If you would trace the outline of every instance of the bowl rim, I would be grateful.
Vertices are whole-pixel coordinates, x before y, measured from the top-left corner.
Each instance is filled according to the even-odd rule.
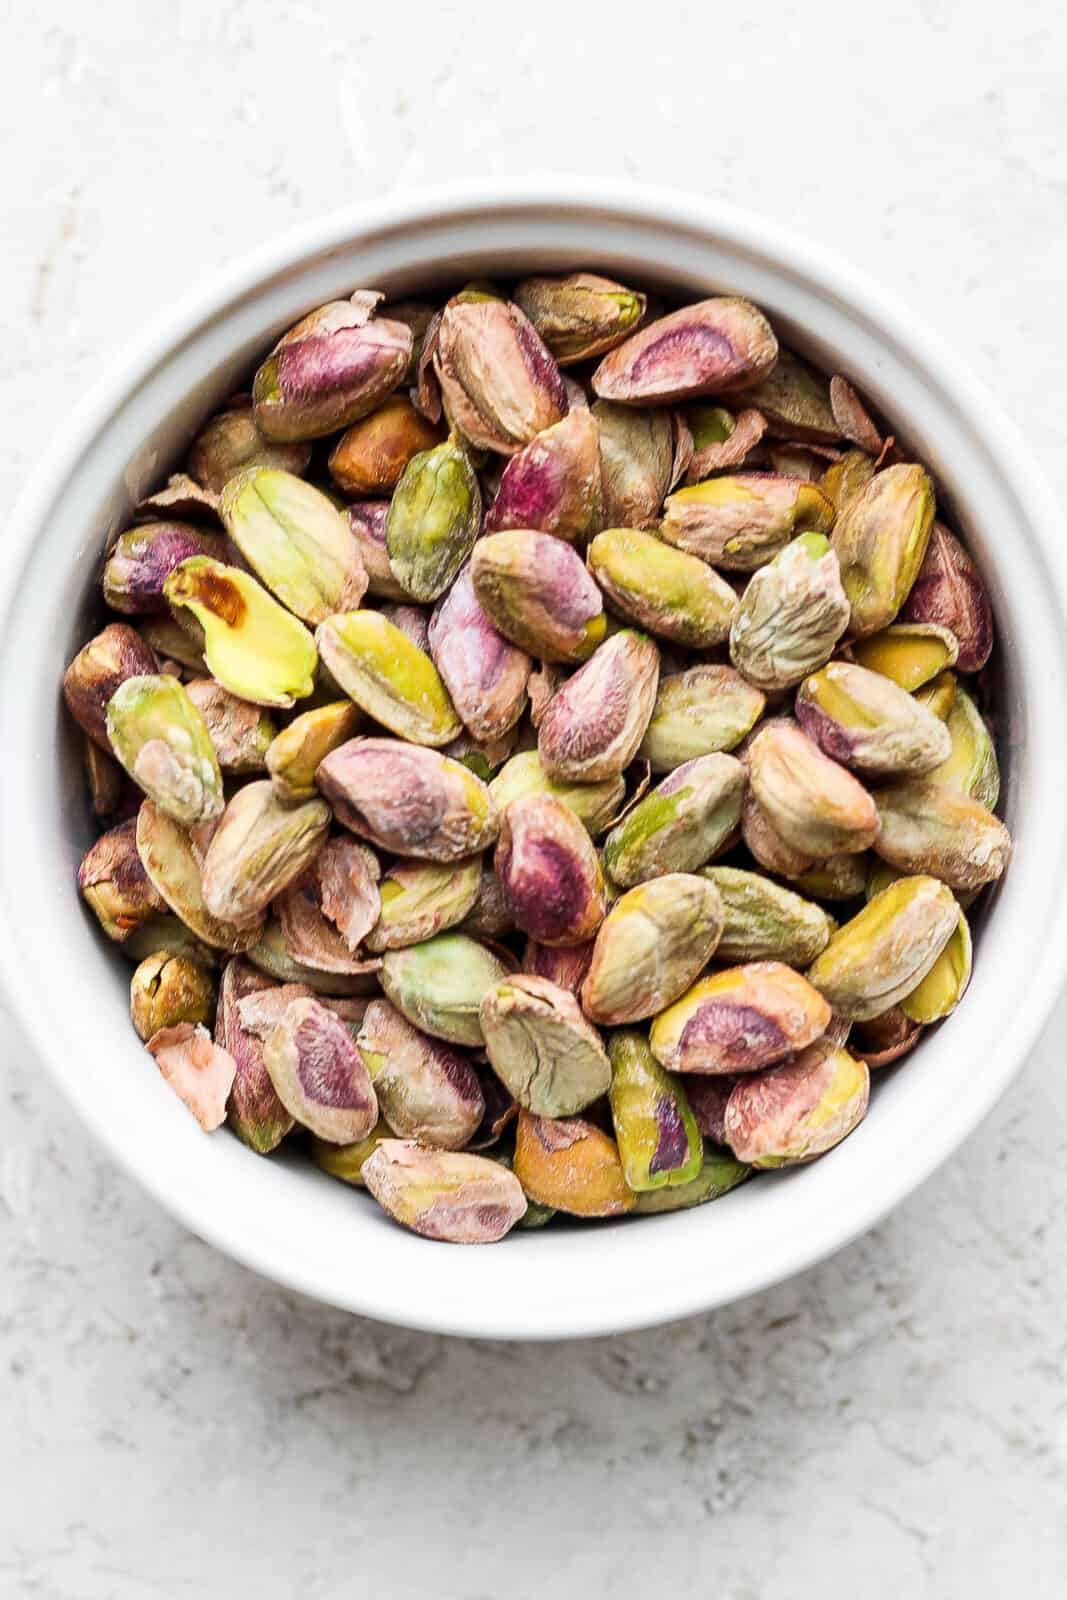
[[[632,183],[585,178],[543,178],[453,184],[343,208],[299,226],[207,277],[119,353],[33,469],[8,520],[0,579],[0,640],[18,592],[18,582],[46,508],[113,415],[162,363],[266,282],[373,233],[409,229],[470,214],[525,213],[532,217],[551,209],[635,225],[650,217],[664,229],[681,229],[807,278],[840,299],[900,351],[937,374],[944,392],[977,439],[997,438],[997,458],[1011,462],[1010,486],[1034,532],[1061,625],[1067,614],[1067,578],[1057,565],[1053,532],[1058,516],[1053,495],[1021,435],[988,390],[935,334],[869,280],[865,274],[765,218],[721,201]],[[493,1320],[484,1310],[440,1315],[414,1310],[386,1288],[356,1296],[334,1294],[314,1272],[275,1258],[266,1240],[237,1235],[190,1194],[158,1179],[149,1151],[138,1150],[79,1082],[77,1070],[51,1042],[17,977],[23,962],[12,907],[0,884],[0,990],[39,1058],[109,1154],[193,1233],[261,1274],[302,1293],[381,1320],[428,1331],[497,1338],[546,1339],[615,1333],[675,1320],[754,1293],[836,1252],[870,1228],[924,1181],[980,1123],[1021,1068],[1056,1002],[1067,968],[1067,939],[1047,940],[1010,1047],[955,1117],[936,1130],[927,1129],[918,1154],[838,1221],[832,1236],[792,1243],[786,1266],[777,1254],[734,1273],[725,1294],[699,1275],[679,1274],[672,1294],[654,1306],[606,1316],[547,1307],[539,1323]]]

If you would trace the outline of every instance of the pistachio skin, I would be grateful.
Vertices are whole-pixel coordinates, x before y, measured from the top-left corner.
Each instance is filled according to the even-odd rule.
[[[491,1066],[519,1105],[535,1115],[549,1117],[571,1116],[585,1109],[608,1090],[612,1070],[599,1034],[584,1017],[573,994],[546,979],[520,974],[501,980],[483,995],[479,1016]]]
[[[608,638],[567,681],[549,703],[538,730],[538,753],[544,773],[554,781],[593,783],[620,775],[637,753],[653,711],[659,678],[659,652],[651,640],[633,630],[624,630]]]
[[[958,666],[961,673],[979,672],[988,662],[994,643],[994,621],[988,591],[972,559],[958,538],[941,522],[935,520],[923,561],[901,612],[903,621],[935,624],[949,629],[958,642]]]
[[[520,649],[545,661],[568,663],[585,662],[605,637],[606,627],[602,594],[575,551],[567,543],[548,534],[511,529],[480,538],[474,550],[470,570],[476,599],[494,627]]]
[[[224,559],[225,545],[221,536],[181,521],[159,521],[140,524],[121,534],[109,552],[102,580],[104,599],[112,610],[128,615],[152,614],[165,608],[163,585],[170,572],[184,560],[199,554]]]
[[[669,872],[693,873],[726,845],[739,828],[745,779],[743,765],[732,757],[720,752],[683,764],[632,809],[609,833],[604,844],[604,865],[613,881],[627,888]]]
[[[726,394],[755,384],[773,368],[779,348],[771,327],[758,309],[743,299],[723,297],[698,302],[648,324],[606,355],[593,375],[593,389],[600,398],[627,404],[660,404],[710,394]]]
[[[652,880],[626,892],[613,904],[597,935],[591,963],[581,991],[582,1008],[592,1021],[616,1027],[656,1015],[686,991],[713,955],[721,935],[724,919],[721,899],[713,883],[696,875],[675,873]]]
[[[897,880],[872,898],[865,907],[837,931],[808,971],[808,980],[827,999],[835,1014],[864,1023],[897,1005],[921,983],[957,928],[959,909],[951,890],[932,876],[918,874]]]
[[[760,383],[745,392],[745,404],[758,410],[766,421],[768,433],[774,437],[797,442],[833,444],[842,436],[830,403],[830,387],[826,377],[814,370],[789,350],[779,347],[777,360],[772,370]]]
[[[918,465],[899,464],[878,471],[865,488],[847,503],[833,528],[832,543],[841,567],[841,580],[851,606],[850,630],[857,638],[876,633],[893,621],[906,599],[923,563],[935,513],[934,491],[926,471]]]
[[[566,414],[569,402],[557,365],[530,322],[517,306],[498,300],[452,302],[445,307],[437,333],[434,366],[441,389],[444,408],[453,426],[475,447],[511,455]]]
[[[741,1079],[733,1089],[724,1114],[727,1141],[739,1159],[760,1169],[778,1168],[810,1161],[830,1150],[855,1129],[866,1113],[870,1089],[869,1071],[865,1063],[826,1040],[816,1042],[789,1063]]]
[[[106,721],[107,706],[120,685],[129,678],[155,674],[158,670],[157,659],[152,649],[132,627],[123,623],[111,623],[87,643],[72,661],[64,676],[63,692],[68,711],[85,733],[104,750],[111,753]]]
[[[244,776],[265,770],[267,752],[276,735],[275,725],[268,712],[240,699],[209,678],[196,678],[185,685],[187,694],[205,721],[219,766],[224,773]]]
[[[767,1067],[814,1042],[830,1025],[830,1005],[803,976],[778,961],[760,961],[729,968],[698,981],[671,1006],[655,1017],[650,1034],[651,1052],[664,1067],[676,1072],[738,1075]]]
[[[703,1164],[703,1141],[680,1080],[667,1074],[653,1056],[644,1034],[636,1030],[618,1030],[611,1035],[608,1046],[611,1068],[609,1098],[615,1134],[626,1183],[635,1192],[687,1185],[696,1179]]]
[[[588,548],[587,565],[609,604],[622,617],[657,636],[694,649],[710,649],[726,640],[739,603],[731,587],[707,564],[640,530],[615,528],[599,533]]]
[[[252,388],[254,421],[261,434],[273,443],[303,442],[320,438],[351,425],[376,407],[402,379],[410,363],[413,345],[411,329],[383,318],[368,321],[365,312],[348,302],[333,302],[309,314],[286,333],[256,373]]]
[[[383,1140],[361,1167],[364,1185],[393,1220],[426,1238],[457,1244],[495,1243],[524,1217],[528,1204],[518,1179],[498,1163],[484,1157],[463,1152],[429,1150],[413,1142],[390,1139]]]
[[[235,1075],[235,1063],[225,1050],[214,1044],[206,1028],[189,1023],[181,1023],[159,1030],[147,1041],[146,1048],[155,1059],[164,1080],[193,1114],[204,1132],[212,1132],[225,1120],[225,1108]]]
[[[344,826],[388,853],[444,863],[454,862],[487,848],[498,837],[499,817],[488,787],[463,765],[435,752],[389,739],[353,739],[324,758],[316,771],[316,785]]]
[[[512,801],[503,813],[495,855],[495,868],[504,904],[515,925],[529,936],[547,945],[580,944],[594,936],[607,910],[604,882],[597,854],[584,826],[566,804],[547,795],[534,793]]]
[[[413,598],[394,572],[389,560],[387,542],[387,526],[391,500],[366,500],[346,507],[345,514],[352,534],[359,548],[368,584],[368,593],[375,598],[403,602]]]

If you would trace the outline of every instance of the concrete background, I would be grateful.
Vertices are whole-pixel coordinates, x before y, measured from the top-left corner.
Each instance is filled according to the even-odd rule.
[[[721,1600],[839,1595],[985,1598],[1022,1583],[1037,1596],[1062,1592],[1066,1569],[1067,1149],[1062,1007],[1022,1079],[959,1157],[876,1232],[803,1278],[716,1315],[638,1336],[541,1349],[452,1342],[356,1321],[280,1292],[188,1237],[92,1148],[10,1021],[0,1014],[0,1483],[0,1594],[72,1600],[384,1595],[396,1600],[712,1592]],[[889,10],[828,1],[763,8],[545,0],[512,13],[492,4],[375,6],[268,0],[105,0],[93,6],[0,4],[0,151],[4,165],[2,502],[9,502],[42,442],[122,343],[173,297],[256,243],[337,204],[440,178],[551,171],[633,176],[729,197],[828,243],[916,307],[998,391],[1053,472],[1063,459],[1067,25],[1060,4],[901,0]]]

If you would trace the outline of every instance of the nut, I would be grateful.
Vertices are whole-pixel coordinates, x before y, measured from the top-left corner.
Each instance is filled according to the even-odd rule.
[[[137,820],[130,818],[99,837],[83,857],[78,874],[78,887],[108,938],[118,942],[126,942],[137,929],[149,926],[166,905],[147,873],[138,853],[136,840]]]
[[[294,1126],[294,1120],[278,1098],[263,1060],[262,1039],[244,1024],[240,1011],[241,1003],[247,998],[274,987],[268,979],[245,959],[238,957],[227,963],[220,982],[216,1026],[217,1041],[234,1059],[236,1071],[227,1107],[227,1119],[231,1128],[242,1141],[259,1154],[266,1154],[277,1147]]]
[[[888,1065],[909,1053],[919,1041],[923,1030],[921,1025],[906,1017],[899,1005],[853,1028],[851,1053],[865,1062],[872,1071]]]
[[[235,1063],[226,1051],[213,1043],[206,1027],[184,1023],[162,1029],[149,1039],[146,1047],[154,1057],[164,1080],[190,1110],[204,1131],[209,1132],[219,1127],[225,1118],[227,1100],[234,1080]]]
[[[258,919],[269,903],[308,866],[324,843],[330,820],[330,809],[318,799],[291,808],[280,805],[268,780],[247,783],[230,801],[208,847],[202,869],[203,902],[211,916],[241,925]]]
[[[368,582],[368,593],[377,598],[403,602],[411,597],[393,571],[388,555],[386,531],[391,502],[386,500],[369,500],[346,507],[345,512],[350,530],[359,548]]]
[[[240,699],[209,678],[196,678],[186,684],[186,692],[205,722],[218,764],[223,772],[242,776],[265,770],[267,753],[275,737],[275,725],[265,710]]]
[[[786,719],[772,719],[757,732],[747,750],[746,762],[752,791],[775,833],[792,849],[818,859],[836,853],[850,853],[866,849],[879,833],[879,813],[874,799],[844,767],[829,759],[801,728]]]
[[[869,638],[856,641],[851,645],[851,653],[858,664],[888,677],[909,693],[919,689],[956,664],[958,651],[956,639],[948,630],[934,624],[898,623]]]
[[[949,753],[943,762],[927,774],[929,781],[972,798],[991,811],[997,806],[1000,788],[999,767],[994,743],[989,728],[971,697],[961,688],[956,688],[952,705],[945,722],[950,744]]]
[[[580,1118],[548,1119],[520,1110],[517,1126],[513,1169],[526,1195],[537,1203],[578,1217],[611,1217],[633,1210],[635,1197],[626,1184],[617,1146],[611,1138],[591,1123]]]
[[[356,1042],[372,1080],[382,1116],[397,1136],[448,1150],[461,1149],[474,1136],[483,1118],[486,1103],[475,1071],[464,1056],[417,1030],[387,1000],[374,1000],[367,1006]]]
[[[247,946],[247,959],[261,972],[285,985],[305,985],[308,991],[323,998],[325,1004],[334,1005],[339,997],[359,997],[378,992],[377,971],[370,971],[367,962],[360,971],[347,973],[325,972],[298,961],[289,950],[280,920],[272,917],[262,926],[254,942]]]
[[[958,890],[974,890],[1001,877],[1011,853],[1011,838],[1006,826],[978,801],[929,780],[909,780],[880,789],[876,798],[881,827],[875,846],[880,857],[905,873],[928,873]]]
[[[633,408],[597,400],[590,413],[597,426],[599,440],[603,523],[606,527],[649,528],[658,525],[663,500],[671,487],[675,454],[675,443],[670,414],[664,410]]]
[[[462,922],[477,901],[483,876],[480,858],[474,857],[447,864],[438,864],[430,861],[396,862],[383,875],[379,890],[381,911],[377,922],[366,937],[367,948],[378,953],[422,942]]]
[[[702,1135],[719,1147],[726,1146],[725,1125],[725,1109],[736,1078],[726,1075],[690,1074],[678,1079],[684,1084],[686,1095],[695,1120]]]
[[[326,756],[352,738],[362,719],[361,711],[348,700],[331,702],[298,715],[272,741],[265,754],[265,765],[279,801],[288,805],[316,797],[315,778],[319,766]]]
[[[495,855],[495,869],[504,904],[516,927],[547,946],[577,944],[591,939],[602,922],[606,908],[604,882],[597,854],[582,822],[564,802],[545,794],[532,793],[513,800],[503,813]]]
[[[328,462],[330,475],[345,494],[353,496],[372,496],[392,492],[409,463],[418,453],[430,450],[441,441],[441,429],[422,416],[406,396],[395,394],[388,397],[379,407],[346,430],[331,451]]]
[[[170,572],[184,560],[200,554],[222,560],[226,545],[221,536],[179,521],[157,521],[138,525],[121,534],[110,550],[102,579],[104,599],[113,610],[132,615],[157,612],[164,607],[163,585]]]
[[[653,634],[694,649],[710,648],[726,640],[739,603],[733,590],[712,568],[696,557],[674,549],[657,538],[640,530],[617,528],[600,533],[590,544],[587,558],[590,571],[614,611]]]
[[[774,437],[799,442],[833,444],[840,438],[841,432],[830,404],[830,386],[828,380],[789,351],[779,347],[778,358],[772,370],[755,387],[747,389],[744,396],[746,404],[758,410],[766,420],[769,433]]]
[[[510,455],[565,415],[568,408],[566,392],[557,365],[529,320],[517,306],[498,300],[458,303],[454,299],[446,306],[438,329],[434,363],[446,413],[454,428],[476,447]]]
[[[311,312],[286,333],[256,373],[253,385],[254,421],[261,434],[273,442],[304,441],[319,438],[351,425],[376,407],[400,383],[409,366],[413,345],[411,329],[400,322],[368,318],[362,305],[336,301]]]
[[[851,605],[851,632],[858,637],[874,634],[891,623],[907,598],[924,559],[934,517],[935,503],[933,486],[923,467],[902,463],[883,469],[844,506],[833,530],[832,543],[840,564],[842,583]]]
[[[862,853],[832,855],[799,874],[788,873],[795,890],[818,900],[845,901],[854,899],[863,894],[867,877],[868,857]]]
[[[762,313],[743,298],[712,298],[686,307],[650,323],[628,338],[601,361],[592,378],[593,389],[600,398],[628,404],[662,403],[710,394],[724,394],[755,385],[771,371],[778,356],[777,339]]]
[[[823,492],[831,500],[839,515],[852,499],[866,488],[876,472],[875,461],[871,456],[860,450],[851,450],[829,465],[819,480],[819,485]]]
[[[766,697],[729,666],[705,663],[662,677],[645,734],[637,753],[649,761],[654,772],[669,772],[687,762],[717,752],[733,750],[751,730],[765,710]]]
[[[596,782],[555,782],[546,776],[537,750],[519,752],[510,758],[489,784],[489,792],[498,810],[502,813],[513,800],[525,794],[544,793],[563,802],[577,815],[592,837],[598,837],[618,814],[625,798],[626,784],[620,773]]]
[[[499,1241],[525,1215],[527,1203],[518,1179],[497,1162],[481,1156],[451,1151],[430,1150],[411,1142],[389,1139],[383,1140],[362,1166],[363,1183],[386,1212],[398,1223],[427,1238],[457,1244],[481,1244]]]
[[[927,974],[913,991],[900,1001],[900,1009],[910,1021],[925,1025],[941,1020],[951,1014],[967,989],[972,972],[972,941],[967,919],[961,909],[955,930]]]
[[[396,1137],[384,1117],[380,1115],[378,1123],[364,1139],[340,1146],[311,1136],[308,1142],[308,1153],[314,1164],[329,1175],[355,1187],[365,1187],[362,1170],[368,1159],[383,1141]]]
[[[713,565],[744,572],[754,571],[774,558],[796,534],[805,532],[828,533],[833,525],[835,508],[820,489],[798,477],[762,472],[723,475],[679,490],[667,497],[659,535],[668,543]]]
[[[581,991],[582,1007],[593,1022],[615,1026],[653,1016],[685,992],[713,955],[721,934],[724,920],[721,899],[713,883],[695,875],[673,873],[641,885],[622,895],[612,906],[597,935],[591,965]]]
[[[531,655],[555,662],[577,663],[587,660],[606,635],[602,594],[575,551],[567,543],[549,534],[512,529],[480,538],[474,550],[470,568],[475,595],[491,623],[507,638]]]
[[[638,1192],[635,1197],[635,1208],[638,1215],[657,1214],[690,1208],[722,1197],[751,1176],[753,1168],[736,1160],[730,1152],[706,1148],[702,1167],[697,1177],[686,1184]]]
[[[209,420],[192,441],[187,461],[188,473],[194,481],[213,494],[220,494],[231,477],[248,467],[259,466],[278,468],[300,476],[306,471],[311,459],[311,446],[303,442],[283,444],[270,442],[256,427],[250,397],[244,396],[231,401],[224,411]]]
[[[727,846],[739,828],[745,779],[742,763],[722,753],[705,756],[681,765],[651,793],[645,796],[610,832],[604,844],[604,865],[613,881],[627,888],[669,872],[688,873],[696,870]]]
[[[213,915],[204,902],[200,859],[190,833],[147,799],[141,805],[136,821],[136,847],[143,867],[154,888],[165,903],[203,943],[213,948],[235,953],[247,949],[258,938],[260,918],[252,917],[239,921]]]
[[[858,771],[878,776],[923,775],[946,761],[951,749],[951,738],[945,723],[889,678],[858,665],[835,660],[805,680],[796,697],[796,715],[804,731],[830,757]]]
[[[379,1118],[377,1100],[367,1068],[346,1024],[318,1000],[310,997],[293,999],[263,1043],[263,1059],[279,1099],[296,1121],[318,1137],[341,1145],[366,1138]]]
[[[386,952],[382,962],[381,983],[386,995],[412,1024],[436,1038],[467,1046],[481,1046],[484,1040],[478,1011],[485,992],[507,975],[503,963],[488,949],[463,933],[443,933],[419,944]]]
[[[155,674],[158,670],[156,657],[152,649],[130,625],[112,622],[85,645],[68,667],[63,680],[63,693],[68,710],[81,729],[106,752],[111,751],[106,724],[106,709],[115,692],[129,678]]]
[[[316,640],[324,663],[343,691],[372,718],[398,735],[417,744],[437,747],[447,743],[460,732],[462,726],[432,659],[392,623],[378,612],[362,611],[330,617],[316,629]]]
[[[608,638],[559,690],[545,711],[538,732],[538,752],[543,770],[554,781],[593,783],[621,774],[638,752],[655,704],[659,672],[659,655],[654,643],[635,631],[624,630]]]
[[[562,420],[545,429],[507,461],[495,496],[484,520],[485,534],[516,528],[536,530],[578,544],[597,531],[602,523],[602,498],[600,436],[596,422],[588,409],[573,409]]]
[[[654,1019],[649,1042],[655,1058],[669,1070],[688,1073],[733,1074],[749,1073],[772,1064],[804,1048],[822,1035],[830,1022],[830,1006],[803,976],[778,961],[758,961],[730,968],[696,982],[676,1002]]]
[[[211,972],[188,957],[159,952],[140,962],[131,978],[130,993],[131,1019],[140,1038],[145,1041],[164,1028],[171,1028],[181,1023],[206,1024],[213,1017],[215,1005],[215,985]]]
[[[726,866],[705,867],[704,874],[716,885],[721,897],[725,915],[724,929],[715,953],[718,960],[732,963],[770,960],[798,967],[808,967],[828,944],[834,924],[822,908],[760,874]]]
[[[268,467],[251,467],[229,480],[220,497],[219,511],[228,535],[268,590],[301,620],[313,626],[334,613],[357,609],[367,589],[367,577],[357,542],[345,517],[321,491],[290,473]]]
[[[942,720],[947,720],[953,706],[957,689],[956,674],[947,668],[915,692],[915,699]]]
[[[434,752],[388,739],[353,739],[323,759],[316,774],[317,787],[334,808],[338,822],[389,853],[440,862],[454,862],[488,847],[497,837],[499,818],[488,788],[462,764]]]
[[[528,318],[559,364],[565,366],[600,355],[616,346],[639,325],[645,314],[647,303],[645,296],[610,279],[586,272],[578,272],[561,278],[533,277],[522,280],[515,289],[515,302]]]
[[[224,804],[222,778],[206,722],[183,686],[173,676],[152,674],[125,679],[107,705],[106,722],[111,748],[126,771],[157,806],[185,827],[210,822],[221,814]]]
[[[963,672],[972,673],[981,670],[987,663],[993,648],[994,632],[992,609],[987,589],[970,556],[958,539],[941,523],[935,520],[924,559],[902,611],[902,618],[908,622],[934,624],[948,629],[958,643],[958,667]]]
[[[742,1079],[733,1089],[724,1115],[727,1140],[738,1158],[760,1169],[790,1166],[815,1159],[839,1143],[864,1119],[869,1099],[870,1081],[867,1065],[828,1041],[822,1039],[793,1060],[766,1072]]]
[[[520,1106],[540,1117],[568,1117],[582,1110],[605,1093],[611,1080],[611,1068],[600,1036],[582,1014],[574,995],[544,978],[521,974],[501,980],[486,992],[480,1005],[480,1021],[491,1066]]]
[[[414,456],[404,470],[391,501],[386,521],[386,544],[390,570],[406,593],[423,602],[434,601],[445,592],[469,555],[480,528],[482,512],[481,495],[476,474],[466,451],[452,439]]]
[[[812,533],[795,538],[768,564],[753,574],[746,586],[730,628],[730,660],[749,682],[768,693],[792,687],[828,660],[849,622],[850,606],[841,584],[837,559],[824,535]]]
[[[644,1033],[634,1030],[621,1030],[612,1034],[609,1043],[611,1078],[609,1096],[614,1129],[626,1184],[633,1191],[648,1191],[689,1184],[699,1176],[703,1162],[703,1142],[681,1082],[667,1074],[653,1056]]]
[[[531,976],[546,979],[577,997],[591,964],[595,941],[591,939],[578,945],[552,947],[529,939],[526,943],[523,960],[523,971]]]
[[[289,952],[298,962],[322,972],[352,974],[378,970],[379,961],[362,958],[361,941],[376,923],[380,906],[378,884],[380,868],[372,853],[352,840],[342,838],[329,841],[319,852],[312,865],[275,900],[274,905]]]
[[[932,876],[916,875],[899,879],[877,895],[835,934],[808,971],[809,982],[823,994],[835,1013],[860,1023],[878,1016],[905,998],[922,982],[957,928],[959,909],[951,890]]]
[[[203,630],[205,662],[212,677],[232,693],[255,704],[285,708],[312,692],[318,659],[313,638],[300,621],[275,601],[251,575],[206,557],[191,557],[173,570],[164,583],[164,595],[178,618],[190,613]]]
[[[463,724],[475,739],[488,742],[503,738],[521,717],[527,698],[527,684],[533,666],[529,656],[497,632],[476,596],[470,564],[465,565],[444,597],[437,603],[430,626],[429,639],[430,654]]]

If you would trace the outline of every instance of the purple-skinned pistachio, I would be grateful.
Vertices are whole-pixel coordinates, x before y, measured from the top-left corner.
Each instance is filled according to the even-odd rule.
[[[300,442],[284,444],[268,441],[256,426],[250,396],[237,396],[221,412],[206,423],[193,440],[187,460],[188,474],[195,482],[214,495],[220,494],[230,477],[250,466],[275,467],[301,476],[307,470],[311,456],[311,444]]]
[[[559,369],[534,327],[517,306],[496,299],[477,302],[450,302],[444,311],[438,331],[434,362],[446,412],[452,425],[474,446],[510,456],[567,413],[567,399]]]
[[[532,277],[522,280],[515,289],[515,302],[526,315],[560,365],[565,366],[603,354],[615,347],[638,327],[646,311],[647,297],[605,277],[587,272],[579,272],[562,277]]]
[[[801,974],[779,962],[761,961],[730,968],[698,980],[686,993],[654,1019],[649,1037],[652,1053],[667,1070],[687,1073],[746,1074],[770,1065],[806,1047],[823,1034],[830,1021],[831,1010],[825,999]]]
[[[227,963],[220,982],[215,1031],[218,1042],[234,1058],[236,1070],[227,1105],[227,1122],[238,1138],[258,1153],[266,1154],[277,1147],[294,1126],[294,1119],[278,1098],[263,1059],[262,1039],[245,1024],[240,1014],[240,1004],[245,998],[276,987],[270,979],[240,956]]]
[[[513,800],[504,811],[495,856],[495,867],[505,904],[515,924],[530,937],[546,945],[581,944],[594,936],[607,910],[604,883],[597,853],[583,824],[566,804],[546,794],[532,793]]]
[[[368,593],[375,598],[403,602],[413,598],[394,573],[389,561],[386,534],[390,505],[388,500],[367,500],[348,506],[345,511],[351,531],[359,547],[368,581]]]
[[[485,518],[483,532],[492,533],[513,528],[537,530],[578,544],[600,528],[602,513],[600,434],[589,409],[574,409],[561,420],[544,430],[507,461],[494,498]]]
[[[796,534],[808,531],[827,533],[833,525],[834,507],[818,487],[799,478],[764,472],[746,472],[717,477],[674,492],[666,502],[660,535],[669,544],[729,570],[754,571],[774,558]]]
[[[362,1181],[380,1205],[397,1223],[429,1239],[458,1244],[479,1244],[496,1242],[521,1220],[528,1208],[523,1189],[516,1176],[494,1160],[464,1152],[432,1150],[410,1141],[383,1140],[362,1167]]]
[[[132,627],[123,623],[111,623],[82,648],[68,667],[63,680],[64,699],[71,715],[85,733],[107,752],[112,753],[106,722],[107,706],[116,691],[127,679],[158,673],[156,654]]]
[[[409,366],[413,345],[411,329],[400,323],[368,316],[365,306],[337,300],[311,312],[286,333],[256,373],[253,385],[254,420],[260,432],[273,442],[307,441],[344,429],[375,409],[400,382]]]
[[[227,1102],[235,1077],[236,1065],[228,1052],[213,1042],[205,1026],[184,1022],[155,1033],[145,1046],[155,1059],[164,1080],[192,1113],[204,1131],[209,1132],[219,1127],[225,1119]]]
[[[779,1168],[809,1161],[831,1149],[855,1129],[867,1111],[870,1086],[867,1064],[826,1040],[819,1040],[792,1060],[765,1072],[744,1077],[733,1089],[725,1112],[725,1132],[730,1147],[738,1158],[759,1168]]]
[[[329,475],[346,495],[374,496],[392,492],[408,464],[416,454],[429,450],[442,441],[442,429],[421,415],[406,396],[393,393],[374,411],[347,429],[332,450],[328,462]]]
[[[476,740],[489,742],[504,736],[522,716],[532,663],[529,655],[505,638],[493,625],[482,606],[475,591],[470,563],[466,564],[435,608],[429,629],[429,652],[465,727]]]
[[[102,584],[105,601],[114,610],[127,615],[151,614],[165,608],[163,584],[170,572],[190,556],[205,555],[222,561],[225,555],[225,541],[221,535],[178,521],[158,521],[139,524],[121,534],[110,551],[104,570]]]
[[[941,523],[935,521],[924,558],[901,613],[902,619],[912,623],[937,625],[949,629],[958,641],[957,665],[960,671],[970,673],[980,671],[987,663],[993,648],[994,632],[992,609],[987,589],[970,556],[958,539]]]
[[[632,630],[624,630],[609,637],[583,666],[562,686],[545,711],[538,733],[538,754],[544,774],[553,781],[595,782],[622,774],[637,753],[653,712],[659,676],[659,653],[650,639]]]
[[[554,662],[575,663],[587,660],[605,636],[606,628],[602,594],[577,553],[567,543],[548,534],[513,529],[483,537],[474,548],[470,569],[475,594],[483,610],[499,632],[530,655]]]
[[[573,994],[547,980],[522,973],[501,980],[485,993],[481,1003],[480,1019],[490,1064],[521,1107],[540,1116],[558,1117],[574,1115],[605,1094],[611,1079],[611,1067],[601,1037],[583,1015]]]
[[[675,441],[670,414],[663,409],[627,407],[597,400],[590,413],[598,429],[600,448],[602,511],[604,527],[654,528],[659,522],[664,499],[670,489],[674,473]]]
[[[595,942],[592,938],[578,945],[550,946],[528,938],[523,957],[523,971],[532,976],[548,980],[578,997],[592,960]]]
[[[80,865],[78,875],[79,890],[109,938],[121,943],[167,908],[166,904],[147,874],[137,850],[136,834],[137,818],[130,818],[104,834],[89,848]]]
[[[703,1163],[703,1142],[681,1080],[665,1072],[652,1054],[645,1034],[637,1030],[626,1029],[613,1032],[608,1042],[611,1070],[609,1097],[615,1134],[626,1182],[632,1191],[648,1191],[690,1183],[698,1176]]]
[[[434,751],[385,738],[363,738],[350,741],[324,758],[316,773],[317,786],[335,810],[338,822],[389,853],[440,862],[453,862],[476,853],[494,843],[499,827],[498,815],[487,787],[464,766]]]
[[[320,1138],[339,1144],[354,1142],[368,1136],[378,1119],[378,1103],[367,1068],[346,1024],[316,998],[294,999],[263,1043],[263,1059],[278,1097],[294,1119]]]
[[[721,296],[690,305],[646,325],[605,357],[593,375],[593,389],[600,398],[628,404],[661,404],[709,394],[726,394],[754,386],[772,370],[778,355],[778,343],[768,321],[754,305],[740,298]]]
[[[357,1046],[372,1080],[382,1116],[399,1139],[414,1139],[439,1149],[458,1150],[468,1144],[482,1122],[486,1104],[475,1070],[462,1053],[416,1029],[388,1000],[377,999],[368,1004],[357,1038]]]

